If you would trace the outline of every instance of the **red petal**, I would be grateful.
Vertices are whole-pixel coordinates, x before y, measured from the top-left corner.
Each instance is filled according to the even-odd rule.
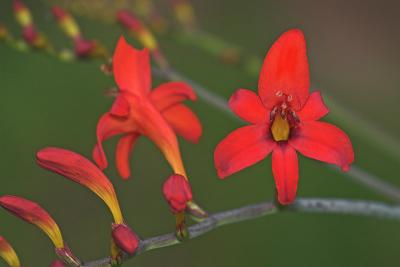
[[[106,157],[102,146],[102,142],[109,138],[119,134],[132,132],[135,130],[133,124],[128,120],[119,119],[113,116],[106,112],[100,119],[97,125],[96,133],[98,142],[94,148],[93,153],[93,158],[96,163],[101,169],[105,169],[108,165]]]
[[[269,115],[267,111],[261,101],[258,95],[252,91],[245,89],[239,89],[232,95],[229,101],[229,106],[234,113],[241,118],[246,121],[254,124],[263,123],[269,123]]]
[[[325,162],[341,166],[343,170],[348,170],[349,166],[354,160],[354,152],[349,137],[341,130],[335,126],[324,122],[312,121],[306,121],[301,124],[299,128],[289,140],[290,145],[304,155],[311,158]]]
[[[194,91],[190,86],[185,83],[181,82],[170,82],[162,84],[152,91],[150,96],[152,101],[158,110],[162,111],[166,109],[187,99],[194,101],[196,100],[196,95]]]
[[[217,145],[214,154],[214,160],[217,171],[220,178],[224,178],[230,175],[256,163],[265,158],[272,150],[275,147],[276,143],[269,138],[267,125],[251,125],[236,129]]]
[[[140,94],[146,94],[150,91],[151,87],[151,74],[149,52],[147,49],[137,50],[128,44],[125,39],[121,36],[117,45],[113,58],[113,69],[116,82],[120,89],[129,91],[133,93]]]
[[[315,92],[311,93],[307,101],[304,106],[301,110],[297,112],[297,114],[302,121],[318,120],[324,116],[329,113],[329,110],[323,101],[321,94],[319,91],[313,91]]]
[[[305,103],[308,97],[310,81],[309,80],[309,71],[305,39],[301,30],[293,29],[282,34],[279,38],[272,46],[267,54],[260,74],[259,83],[259,94],[263,102],[267,109],[271,109],[282,100],[283,96],[279,97],[281,92],[287,96],[292,95],[291,107],[295,110],[300,110]]]
[[[296,152],[293,148],[286,144],[280,144],[273,150],[272,157],[272,167],[273,175],[275,180],[276,188],[278,196],[278,200],[280,204],[285,205],[291,204],[295,199],[296,195],[298,180],[298,160]]]
[[[135,133],[131,134],[128,134],[122,137],[119,141],[117,145],[116,152],[116,163],[117,169],[121,177],[125,179],[129,178],[131,173],[130,170],[130,166],[129,161],[132,150],[136,141],[140,135]]]
[[[164,118],[172,128],[175,132],[177,134],[181,136],[188,141],[195,143],[198,142],[202,134],[202,127],[201,123],[198,118],[189,108],[182,104],[178,104],[171,107],[163,111],[162,114]]]
[[[122,94],[119,94],[116,98],[110,111],[111,114],[115,116],[121,117],[125,117],[129,115],[129,112],[130,108],[129,103],[126,99]]]

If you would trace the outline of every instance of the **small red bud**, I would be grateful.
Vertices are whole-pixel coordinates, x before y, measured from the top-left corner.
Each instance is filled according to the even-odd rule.
[[[52,7],[52,13],[58,22],[59,21],[63,19],[68,16],[68,14],[65,10],[60,7],[56,6]]]
[[[166,200],[170,206],[172,212],[175,214],[185,211],[188,202],[192,200],[192,191],[189,183],[185,177],[181,175],[174,174],[169,177],[165,182],[163,186],[163,193]]]
[[[65,264],[60,260],[55,260],[51,263],[50,267],[65,267]]]
[[[139,239],[130,227],[124,224],[114,224],[112,228],[112,236],[115,243],[121,250],[130,255],[133,255],[137,250],[139,246]]]

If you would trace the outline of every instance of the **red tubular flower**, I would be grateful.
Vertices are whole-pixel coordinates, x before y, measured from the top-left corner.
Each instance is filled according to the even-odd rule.
[[[123,223],[123,218],[114,188],[111,183],[101,170],[98,169],[91,161],[80,155],[71,151],[59,148],[48,147],[39,151],[36,156],[38,165],[44,168],[59,174],[71,180],[88,188],[103,200],[109,208],[113,215],[116,224]]]
[[[0,205],[11,213],[27,222],[35,225],[38,227],[50,238],[57,249],[61,249],[64,248],[64,242],[62,237],[61,232],[58,226],[51,216],[40,206],[36,203],[26,199],[20,197],[7,195],[0,197]]]
[[[79,261],[73,254],[64,242],[61,232],[58,226],[51,216],[39,205],[36,203],[26,199],[16,196],[6,195],[1,197],[0,198],[0,205],[5,209],[11,213],[25,221],[34,225],[41,229],[51,240],[55,246],[57,255],[65,261],[76,265],[73,266],[77,266],[81,263]]]
[[[15,251],[12,247],[7,241],[4,237],[0,236],[0,257],[4,259],[7,264],[11,267],[21,267],[21,265],[18,257]]]
[[[330,124],[317,121],[327,114],[329,110],[324,104],[319,91],[309,94],[309,69],[307,57],[305,40],[302,31],[294,29],[286,32],[273,44],[266,56],[259,79],[258,95],[249,90],[240,89],[234,93],[229,101],[229,106],[236,115],[252,124],[234,131],[218,144],[214,153],[215,165],[220,178],[224,178],[260,161],[272,152],[272,169],[276,185],[279,203],[286,205],[293,202],[296,195],[298,180],[298,166],[297,151],[306,156],[318,160],[340,166],[346,172],[354,159],[353,148],[347,135],[340,129]]]
[[[121,36],[113,57],[113,68],[115,80],[119,88],[119,92],[110,111],[103,115],[100,119],[97,126],[97,136],[98,142],[93,151],[93,158],[101,169],[105,169],[108,165],[102,145],[103,141],[117,135],[123,135],[117,146],[116,153],[116,164],[120,175],[125,179],[130,176],[129,157],[136,141],[142,135],[147,136],[158,146],[175,172],[186,177],[186,173],[182,161],[176,134],[192,142],[197,142],[202,132],[201,124],[195,114],[181,102],[187,99],[196,101],[196,95],[190,86],[181,82],[171,82],[162,84],[154,90],[151,90],[151,74],[149,54],[147,48],[141,51],[133,48]]]
[[[116,194],[113,186],[109,180],[97,166],[84,157],[74,152],[59,148],[53,148],[49,147],[41,150],[37,154],[37,163],[44,168],[59,174],[75,182],[88,188],[103,200],[110,210],[114,218],[113,231],[114,232],[116,228],[124,228],[125,237],[123,239],[119,234],[115,234],[116,239],[113,240],[118,247],[119,248],[112,247],[112,258],[115,259],[119,257],[120,253],[119,249],[121,249],[127,253],[132,253],[132,243],[138,242],[138,241],[132,230],[125,224]]]

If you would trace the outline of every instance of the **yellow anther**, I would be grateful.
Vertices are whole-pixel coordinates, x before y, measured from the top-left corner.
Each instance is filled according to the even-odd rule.
[[[277,114],[275,117],[273,122],[271,128],[272,135],[274,140],[278,142],[279,141],[287,141],[289,137],[290,129],[290,128],[289,124],[287,120],[280,115],[282,114]]]

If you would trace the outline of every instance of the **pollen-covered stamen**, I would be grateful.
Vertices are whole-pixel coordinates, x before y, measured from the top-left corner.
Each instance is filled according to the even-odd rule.
[[[299,121],[294,111],[291,109],[290,104],[293,98],[291,95],[287,95],[279,91],[275,95],[283,101],[278,105],[274,107],[270,114],[271,126],[271,131],[273,139],[277,142],[282,141],[287,141],[289,138],[291,129],[296,127]]]
[[[290,131],[290,127],[288,122],[286,116],[282,116],[282,112],[280,112],[276,114],[271,127],[271,132],[274,140],[278,142],[281,141],[287,141],[289,137]]]

